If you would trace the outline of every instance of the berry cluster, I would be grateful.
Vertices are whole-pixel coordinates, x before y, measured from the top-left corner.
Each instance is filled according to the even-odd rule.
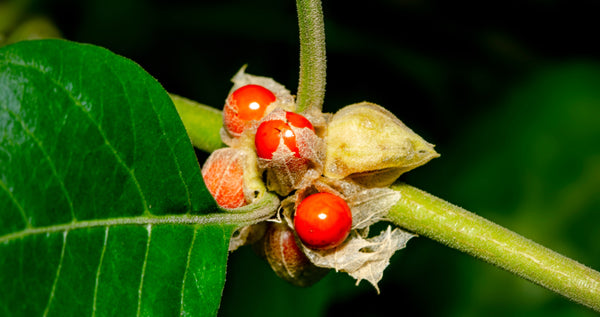
[[[228,97],[224,108],[223,119],[225,132],[234,139],[241,138],[244,133],[253,134],[256,154],[263,166],[269,167],[267,173],[283,170],[287,172],[281,178],[301,179],[311,164],[310,154],[314,151],[311,139],[317,138],[313,124],[301,114],[269,107],[278,100],[274,93],[265,87],[254,84],[248,84],[235,89]],[[352,222],[352,215],[346,202],[338,196],[328,193],[316,193],[301,201],[294,217],[294,229],[299,238],[306,246],[317,249],[327,249],[335,247],[342,243],[348,235]],[[249,202],[244,196],[243,158],[240,151],[233,147],[219,150],[209,157],[202,170],[207,187],[219,205],[225,208],[238,208]],[[293,189],[298,182],[293,180],[289,185]],[[282,184],[271,184],[277,191]]]
[[[426,142],[418,137],[389,112],[376,105],[365,103],[348,106],[332,116],[313,109],[300,113],[296,113],[294,97],[283,86],[268,78],[249,75],[242,69],[233,79],[234,85],[225,102],[221,135],[223,142],[229,146],[213,152],[201,170],[207,188],[221,207],[231,209],[254,203],[267,189],[283,197],[280,209],[271,221],[243,229],[258,231],[244,243],[253,243],[279,276],[296,285],[307,286],[321,278],[328,267],[344,271],[357,279],[367,279],[375,286],[390,256],[413,236],[398,229],[373,238],[368,238],[368,227],[380,219],[398,199],[397,194],[385,187],[404,172],[422,164],[437,155]],[[404,149],[405,153],[397,153],[397,149]],[[236,241],[235,247],[243,243]]]

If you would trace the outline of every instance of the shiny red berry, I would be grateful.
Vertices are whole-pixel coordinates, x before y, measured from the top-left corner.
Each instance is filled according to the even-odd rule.
[[[310,121],[303,116],[292,112],[286,112],[286,116],[285,121],[281,120],[267,120],[261,123],[258,128],[255,137],[255,145],[258,157],[265,159],[272,159],[274,153],[277,149],[282,139],[285,145],[296,157],[300,157],[299,146],[305,146],[302,144],[298,144],[295,133],[292,128],[292,126],[296,128],[308,128],[314,131],[314,129]]]
[[[294,227],[300,239],[306,246],[316,249],[328,249],[333,248],[341,244],[347,237],[350,231],[352,223],[352,215],[349,207],[345,200],[335,195],[328,193],[318,193],[309,196],[300,203],[297,208],[294,219]]]
[[[241,87],[235,90],[227,99],[223,112],[223,119],[225,128],[230,134],[237,135],[241,134],[245,129],[249,127],[252,121],[257,121],[261,119],[265,116],[266,108],[276,100],[276,96],[269,90],[261,86],[250,84]]]

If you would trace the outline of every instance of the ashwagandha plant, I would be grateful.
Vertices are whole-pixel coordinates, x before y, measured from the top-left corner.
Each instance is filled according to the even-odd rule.
[[[25,41],[0,48],[0,285],[0,315],[15,316],[125,316],[216,315],[221,298],[228,252],[244,244],[253,244],[279,276],[296,285],[307,286],[319,280],[331,268],[377,285],[391,256],[416,235],[427,237],[492,263],[599,312],[600,308],[600,274],[491,222],[404,183],[395,182],[400,175],[438,156],[433,147],[382,107],[366,102],[350,105],[334,114],[322,114],[325,86],[325,40],[320,1],[297,0],[300,34],[300,80],[296,97],[273,79],[246,74],[244,67],[232,78],[234,83],[223,112],[165,92],[161,86],[136,64],[99,47],[58,40]],[[189,141],[197,148],[212,153],[200,170]],[[369,226],[382,221],[395,224],[378,233],[369,233]],[[248,85],[256,89],[244,98]]]

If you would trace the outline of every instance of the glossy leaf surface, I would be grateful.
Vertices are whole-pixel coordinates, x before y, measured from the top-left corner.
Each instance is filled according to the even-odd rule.
[[[228,243],[236,221],[224,221],[215,214],[218,210],[205,188],[189,139],[169,97],[157,82],[136,64],[101,48],[57,40],[23,42],[2,48],[0,52],[0,286],[0,316],[136,316],[215,315],[218,308],[223,287]]]

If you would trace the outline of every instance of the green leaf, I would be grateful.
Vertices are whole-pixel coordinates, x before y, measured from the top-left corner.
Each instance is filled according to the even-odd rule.
[[[20,42],[0,49],[0,286],[0,316],[136,316],[215,315],[218,308],[223,287],[228,244],[232,231],[242,222],[234,216],[216,213],[218,209],[205,187],[188,136],[168,95],[156,81],[136,64],[99,47],[58,40]]]

